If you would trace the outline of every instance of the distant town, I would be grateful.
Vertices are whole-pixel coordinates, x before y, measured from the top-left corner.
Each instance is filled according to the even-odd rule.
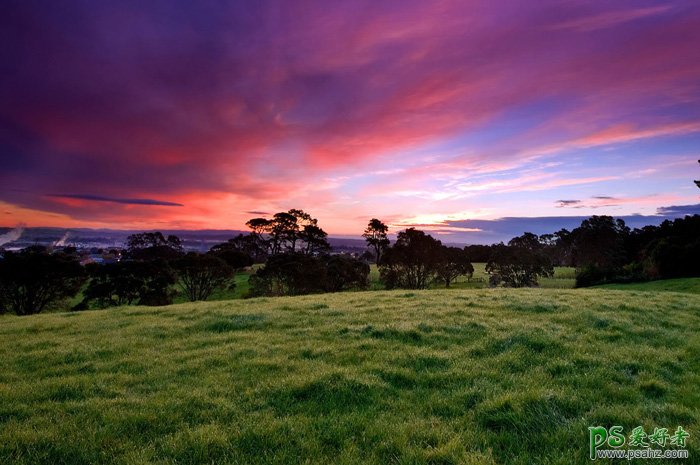
[[[55,250],[68,248],[75,249],[81,257],[81,264],[94,263],[111,263],[120,260],[128,236],[139,231],[123,230],[91,229],[74,229],[39,227],[35,228],[19,226],[14,228],[0,228],[0,255],[4,251],[16,251],[33,246],[41,246]],[[247,231],[233,230],[165,230],[164,234],[172,234],[181,238],[184,251],[207,252],[212,247],[240,234],[247,234]],[[328,238],[333,253],[343,253],[359,256],[368,249],[364,239],[344,238]]]

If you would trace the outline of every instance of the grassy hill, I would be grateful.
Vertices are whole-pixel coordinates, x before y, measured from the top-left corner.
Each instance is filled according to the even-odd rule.
[[[588,463],[588,426],[621,424],[627,432],[638,425],[674,428],[680,424],[689,432],[690,461],[696,463],[700,453],[700,295],[597,290],[500,289],[385,291],[185,304],[159,308],[132,307],[79,313],[58,313],[28,317],[0,316],[0,463],[25,464],[164,464],[225,463],[258,464],[286,463],[385,464],[559,464]]]

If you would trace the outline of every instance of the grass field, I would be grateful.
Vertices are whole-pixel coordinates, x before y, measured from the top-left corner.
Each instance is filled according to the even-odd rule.
[[[612,284],[597,286],[597,288],[606,289],[628,290],[641,291],[651,291],[655,292],[660,291],[680,292],[700,294],[700,278],[681,278],[677,279],[671,279],[638,283],[622,284]]]
[[[270,464],[587,464],[588,426],[621,424],[628,433],[635,426],[683,427],[690,432],[690,460],[674,463],[698,463],[700,446],[700,295],[606,290],[503,289],[370,292],[185,304],[159,308],[129,307],[90,312],[0,317],[0,464],[183,464],[206,463]]]

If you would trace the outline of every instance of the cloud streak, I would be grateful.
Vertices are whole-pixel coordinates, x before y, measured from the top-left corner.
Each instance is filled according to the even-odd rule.
[[[132,205],[159,206],[180,207],[185,206],[179,203],[152,199],[132,198],[118,198],[87,194],[51,194],[48,196],[61,199],[70,199],[94,202],[104,202],[121,204]]]

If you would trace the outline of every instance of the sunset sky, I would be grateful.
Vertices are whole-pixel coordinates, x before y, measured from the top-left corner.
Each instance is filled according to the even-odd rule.
[[[162,229],[243,229],[246,219],[292,208],[308,210],[330,234],[360,234],[370,217],[382,218],[396,230],[410,224],[467,241],[471,233],[500,218],[588,216],[593,214],[674,216],[700,211],[700,191],[691,181],[700,178],[700,9],[699,1],[591,0],[530,1],[206,1],[59,1],[5,0],[0,21],[0,225]]]

